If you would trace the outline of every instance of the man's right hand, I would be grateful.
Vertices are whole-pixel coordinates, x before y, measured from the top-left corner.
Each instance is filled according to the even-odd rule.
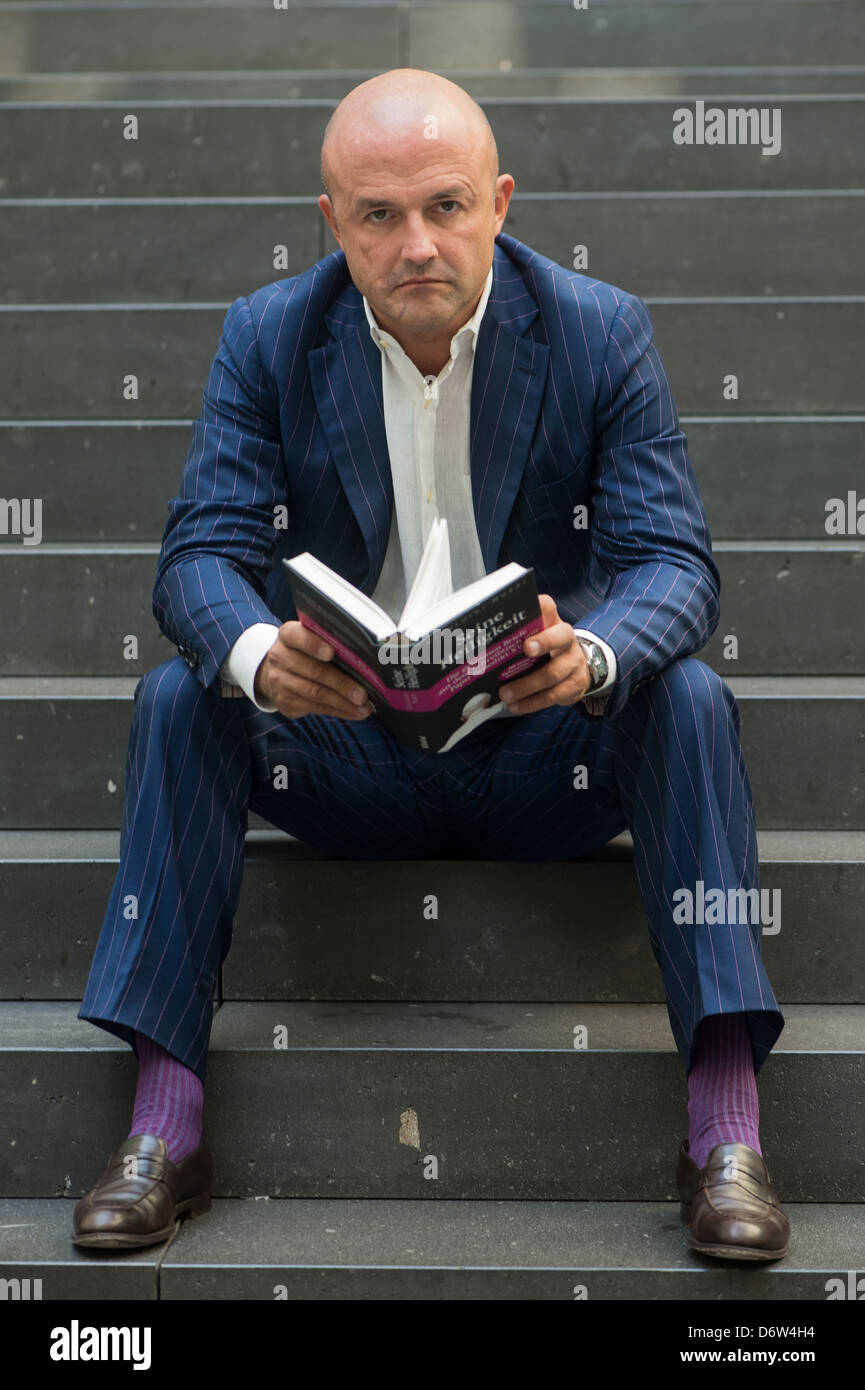
[[[259,666],[255,676],[254,689],[257,696],[276,705],[279,712],[289,718],[300,718],[310,714],[328,715],[355,720],[365,719],[373,710],[364,688],[343,671],[331,664],[334,653],[332,646],[298,621],[288,621],[280,627],[278,636]],[[359,703],[352,699],[353,692],[358,692],[361,698]]]

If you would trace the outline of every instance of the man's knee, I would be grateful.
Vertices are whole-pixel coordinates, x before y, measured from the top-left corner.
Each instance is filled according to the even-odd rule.
[[[646,689],[653,701],[661,701],[664,707],[685,715],[692,711],[700,723],[704,717],[713,718],[731,716],[738,732],[739,726],[738,706],[733,692],[721,676],[698,657],[689,656],[675,660],[661,671],[647,684]]]
[[[185,660],[177,655],[146,672],[139,681],[134,692],[134,699],[140,716],[165,712],[189,715],[206,692]]]

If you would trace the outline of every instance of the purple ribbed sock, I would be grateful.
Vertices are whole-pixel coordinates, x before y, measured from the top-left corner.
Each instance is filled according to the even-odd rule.
[[[720,1143],[742,1142],[762,1155],[759,1139],[759,1107],[750,1036],[744,1013],[706,1016],[700,1023],[696,1059],[688,1075],[689,1151],[691,1157],[700,1169],[704,1167],[711,1149]]]
[[[202,1139],[204,1087],[198,1076],[148,1037],[135,1032],[139,1064],[138,1078],[130,1136],[145,1134],[158,1136],[165,1140],[170,1160],[176,1163],[197,1148]]]

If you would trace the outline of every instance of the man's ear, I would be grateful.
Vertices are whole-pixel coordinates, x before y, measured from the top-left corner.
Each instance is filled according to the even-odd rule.
[[[318,200],[318,205],[331,228],[338,242],[340,240],[340,232],[331,201],[327,194],[322,194]]]

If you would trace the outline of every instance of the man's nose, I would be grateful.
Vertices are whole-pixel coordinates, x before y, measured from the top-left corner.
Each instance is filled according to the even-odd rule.
[[[402,253],[405,260],[413,264],[422,265],[437,255],[437,249],[436,244],[422,218],[409,219],[405,231],[402,248]]]

